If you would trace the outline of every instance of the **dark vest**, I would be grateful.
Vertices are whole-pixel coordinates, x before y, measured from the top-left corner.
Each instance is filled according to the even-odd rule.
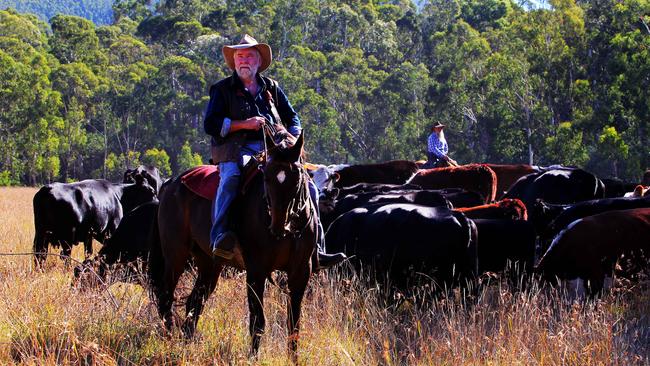
[[[219,88],[220,95],[226,99],[224,104],[228,110],[225,112],[226,116],[232,120],[244,120],[254,116],[258,116],[257,109],[250,95],[246,95],[247,92],[237,87],[238,84],[232,79],[238,76],[234,75],[220,81],[212,86],[212,88]],[[212,160],[214,164],[229,161],[238,161],[240,157],[240,151],[242,147],[247,141],[254,140],[260,140],[263,136],[261,131],[240,130],[229,134],[224,138],[218,135],[212,138],[211,150]],[[275,100],[277,93],[277,83],[275,80],[262,76],[265,86],[259,85],[270,91]]]

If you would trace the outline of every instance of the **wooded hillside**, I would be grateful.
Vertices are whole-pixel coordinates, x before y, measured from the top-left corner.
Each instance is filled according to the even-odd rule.
[[[32,13],[38,16],[42,20],[46,21],[58,14],[76,15],[90,20],[99,25],[111,24],[113,20],[113,15],[112,8],[113,0],[0,0],[0,9],[5,9],[10,7],[22,13]]]
[[[57,15],[47,24],[32,15],[0,10],[0,184],[39,184],[54,180],[76,180],[90,177],[116,179],[125,168],[138,162],[155,163],[168,175],[207,160],[210,142],[201,125],[210,85],[229,74],[220,52],[221,45],[237,43],[244,32],[272,45],[275,61],[265,74],[280,81],[303,121],[310,161],[321,163],[358,162],[425,158],[427,134],[432,121],[444,122],[452,156],[460,162],[495,162],[574,165],[584,167],[603,177],[616,176],[635,181],[650,164],[648,144],[650,113],[650,0],[551,1],[552,8],[528,11],[509,0],[428,0],[420,10],[410,1],[279,0],[275,1],[167,0],[152,9],[148,0],[121,0],[114,4],[115,21],[100,27],[81,17]]]

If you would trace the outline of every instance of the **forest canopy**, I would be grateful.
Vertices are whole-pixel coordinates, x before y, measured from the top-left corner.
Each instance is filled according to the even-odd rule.
[[[107,23],[59,13],[45,22],[34,15],[10,9],[0,10],[0,184],[36,185],[52,181],[69,181],[91,178],[119,179],[121,171],[140,163],[155,164],[169,175],[208,160],[209,140],[201,125],[210,85],[230,74],[220,54],[221,45],[237,43],[245,32],[273,46],[274,62],[265,74],[279,81],[302,120],[309,160],[318,163],[352,163],[424,158],[430,125],[438,120],[448,126],[446,131],[452,157],[460,162],[559,164],[583,167],[601,176],[637,181],[650,162],[648,145],[650,112],[650,0],[551,1],[548,9],[527,9],[510,0],[429,0],[417,7],[412,1],[261,0],[168,0],[153,4],[150,0],[117,0],[113,5],[112,19]]]

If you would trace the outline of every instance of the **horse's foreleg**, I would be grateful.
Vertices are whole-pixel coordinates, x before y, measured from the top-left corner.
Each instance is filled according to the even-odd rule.
[[[256,356],[260,346],[261,336],[264,332],[265,326],[265,319],[263,307],[263,300],[265,283],[267,275],[263,274],[256,274],[251,271],[247,271],[247,293],[249,309],[249,332],[251,336],[251,345],[250,356]]]
[[[182,326],[183,333],[186,338],[190,338],[194,335],[200,314],[201,314],[205,303],[216,287],[222,266],[216,266],[210,257],[208,261],[196,261],[195,263],[199,268],[199,274],[197,278],[193,289],[187,300],[186,307],[186,318]]]
[[[290,293],[290,297],[287,302],[288,307],[287,312],[288,340],[288,349],[289,355],[293,363],[297,365],[298,359],[297,351],[299,335],[299,323],[301,312],[301,305],[310,274],[309,265],[304,268],[300,269],[295,272],[291,273],[288,279],[288,286]]]

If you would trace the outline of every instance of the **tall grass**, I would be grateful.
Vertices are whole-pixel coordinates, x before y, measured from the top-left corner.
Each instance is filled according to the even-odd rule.
[[[648,280],[622,287],[596,301],[572,302],[560,291],[541,288],[535,281],[528,283],[525,291],[517,291],[500,279],[482,285],[471,301],[456,293],[446,299],[435,300],[426,294],[417,298],[388,304],[379,288],[351,276],[331,273],[314,276],[304,303],[300,343],[300,363],[310,365],[629,365],[650,364],[650,293]],[[83,290],[72,286],[72,271],[58,258],[48,257],[45,271],[34,270],[31,256],[0,256],[0,364],[55,365],[66,364],[129,365],[223,365],[252,363],[248,356],[249,339],[247,333],[248,313],[245,296],[245,275],[231,271],[222,277],[200,320],[196,339],[185,341],[177,334],[163,335],[155,308],[150,302],[146,290],[135,284],[116,283],[107,288]],[[0,190],[0,252],[5,254],[30,252],[33,238],[33,221],[31,203],[35,188],[6,188]],[[267,327],[257,365],[287,365],[285,320],[287,297],[281,289],[268,285],[265,299]],[[189,274],[182,281],[179,292],[189,293],[193,277]],[[80,261],[83,255],[81,247],[76,247],[72,256]],[[178,308],[183,314],[181,297]]]

